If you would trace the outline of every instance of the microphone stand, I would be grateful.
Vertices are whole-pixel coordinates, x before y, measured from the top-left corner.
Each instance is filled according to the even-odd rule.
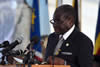
[[[35,37],[32,37],[31,42],[29,45],[29,51],[23,60],[24,65],[27,61],[28,65],[28,67],[31,67],[31,64],[33,64],[37,63],[36,59],[34,58],[35,56],[35,49],[33,52],[32,48],[34,44],[38,43],[39,40],[37,36],[33,36]],[[25,67],[25,65],[23,66]]]
[[[54,67],[55,55],[53,55],[52,58],[52,67]]]
[[[29,58],[28,63],[28,67],[31,67],[31,64],[34,64],[33,59],[33,55],[34,57],[33,53],[34,55],[33,51],[29,51]]]
[[[23,67],[25,67],[25,64],[28,63],[28,67],[31,67],[31,64],[34,64],[34,54],[35,56],[34,52],[36,52],[32,50],[32,44],[33,46],[32,42],[29,47],[29,51],[25,57],[23,61],[24,65]]]
[[[1,65],[5,65],[6,63],[4,59],[5,59],[5,56],[2,56],[2,61],[0,63]]]
[[[5,62],[7,61],[9,64],[8,60],[8,56],[10,56],[9,52],[12,52],[10,51],[6,52],[3,52],[2,55],[3,55],[2,57],[2,61],[0,63],[2,65],[8,64]],[[5,60],[6,58],[6,61]]]
[[[0,63],[1,65],[5,65],[8,57],[7,54],[9,52],[6,52],[0,51],[2,54],[2,56],[3,54],[2,59]],[[6,62],[5,60],[6,57]],[[2,53],[2,52],[3,52],[4,53]]]
[[[0,64],[3,65],[8,64],[6,62],[7,61],[9,63],[8,57],[11,56],[9,52],[11,52],[11,50],[7,52],[4,52],[2,53],[3,57],[2,55],[2,60]],[[12,64],[11,61],[10,64]],[[6,61],[5,60],[6,58]]]

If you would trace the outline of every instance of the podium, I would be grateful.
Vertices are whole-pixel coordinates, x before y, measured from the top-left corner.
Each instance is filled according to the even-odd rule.
[[[32,67],[53,67],[53,65],[32,65]],[[54,65],[54,67],[70,67],[70,65],[65,66],[67,65]]]
[[[31,67],[70,67],[70,65],[53,65],[55,66],[51,65],[31,65]],[[0,65],[0,67],[23,67],[23,65]],[[25,65],[25,67],[28,67],[28,65]]]

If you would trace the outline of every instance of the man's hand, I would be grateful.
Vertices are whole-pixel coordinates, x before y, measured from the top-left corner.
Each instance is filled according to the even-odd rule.
[[[58,57],[55,57],[54,60],[54,65],[64,65],[64,60]],[[53,64],[52,56],[48,56],[50,57],[48,59],[50,64]]]

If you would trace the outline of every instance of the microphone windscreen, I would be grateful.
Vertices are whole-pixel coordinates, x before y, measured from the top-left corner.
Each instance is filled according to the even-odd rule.
[[[22,55],[23,53],[23,51],[21,50],[17,50],[16,53],[16,55]]]
[[[9,41],[4,41],[3,44],[5,44],[9,45]]]
[[[34,42],[34,44],[37,44],[39,40],[38,36],[33,36],[31,40],[31,42]]]
[[[10,56],[14,56],[23,55],[23,51],[22,50],[18,50],[14,51],[16,50],[10,50],[12,51],[8,51],[8,52],[4,54]]]
[[[0,43],[0,48],[3,48],[4,46],[4,48],[9,46],[9,41],[4,41],[1,45]]]

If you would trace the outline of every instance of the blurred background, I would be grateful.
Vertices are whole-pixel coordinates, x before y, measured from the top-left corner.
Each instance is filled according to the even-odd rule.
[[[19,50],[20,49],[24,51],[32,38],[32,37],[37,36],[38,36],[39,40],[38,44],[33,46],[33,48],[41,53],[41,51],[43,56],[45,52],[45,49],[47,42],[48,35],[53,32],[54,32],[52,25],[48,22],[53,18],[53,14],[56,8],[57,7],[64,4],[68,4],[73,5],[77,12],[77,19],[78,23],[76,24],[79,28],[81,32],[85,33],[93,42],[94,46],[94,56],[98,56],[100,56],[100,39],[99,35],[98,35],[100,31],[100,19],[99,15],[100,11],[99,12],[100,5],[99,7],[100,3],[99,0],[0,0],[0,33],[0,41],[1,45],[4,41],[9,41],[11,43],[17,39],[17,38],[22,37],[23,37],[22,43],[14,48],[15,50]],[[3,49],[1,48],[0,48],[1,50]],[[100,59],[100,57],[99,57],[99,61]],[[97,45],[96,43],[97,41]],[[99,39],[96,39],[97,38]],[[42,56],[41,57],[42,59]]]

